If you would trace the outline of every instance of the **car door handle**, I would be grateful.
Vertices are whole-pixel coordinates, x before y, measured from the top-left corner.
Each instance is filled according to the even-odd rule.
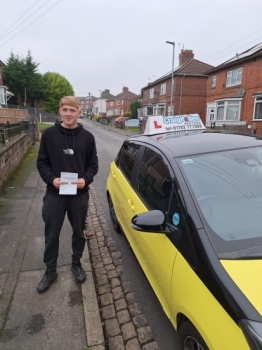
[[[116,175],[114,171],[111,172],[114,179],[115,179]]]
[[[131,208],[132,212],[133,211],[135,210],[134,205],[134,204],[133,200],[129,199],[128,198],[128,203]]]

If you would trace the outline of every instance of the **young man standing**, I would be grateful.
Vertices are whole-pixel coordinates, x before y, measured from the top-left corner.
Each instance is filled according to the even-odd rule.
[[[37,166],[40,176],[47,185],[43,203],[42,214],[45,225],[45,241],[44,262],[46,265],[46,271],[37,288],[39,293],[43,293],[48,290],[52,282],[56,280],[58,276],[56,269],[59,249],[59,238],[66,212],[73,231],[72,240],[72,261],[71,270],[77,283],[83,283],[87,277],[82,267],[80,262],[86,241],[84,234],[85,222],[88,207],[89,193],[88,194],[89,187],[98,171],[98,163],[95,140],[93,135],[82,127],[84,126],[76,121],[81,113],[79,100],[72,96],[66,96],[61,99],[59,103],[59,113],[63,122],[56,122],[55,125],[45,130],[42,135],[37,161]],[[72,177],[73,174],[77,180],[69,181],[65,179]],[[61,172],[64,179],[61,179]]]

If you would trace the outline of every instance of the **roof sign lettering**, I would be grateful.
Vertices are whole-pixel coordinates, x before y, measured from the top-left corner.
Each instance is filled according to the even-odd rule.
[[[169,117],[161,116],[150,116],[147,121],[145,130],[144,134],[150,135],[175,131],[201,130],[206,129],[199,115],[197,114],[189,114],[189,115],[167,116]]]

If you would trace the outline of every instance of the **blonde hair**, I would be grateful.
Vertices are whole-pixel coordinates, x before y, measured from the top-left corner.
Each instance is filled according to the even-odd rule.
[[[80,108],[80,102],[76,97],[72,96],[64,96],[64,97],[60,99],[59,104],[60,109],[62,106],[67,105],[75,107],[78,109]]]

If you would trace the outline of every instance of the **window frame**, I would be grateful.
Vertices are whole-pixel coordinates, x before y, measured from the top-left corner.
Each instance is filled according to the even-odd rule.
[[[217,77],[215,74],[213,77],[212,75],[211,83],[211,87],[216,87],[216,83]]]
[[[242,98],[236,98],[234,99],[225,99],[214,101],[216,102],[215,111],[215,118],[213,121],[223,122],[224,121],[238,121],[240,120],[241,104]],[[238,115],[237,119],[228,119],[226,118],[227,114],[228,106],[232,105],[236,106],[238,104],[239,109],[238,111]],[[222,109],[222,105],[224,109],[223,114],[223,119],[219,119],[217,118],[218,114],[218,110],[221,106]],[[235,104],[230,103],[228,102],[235,102]]]
[[[149,99],[154,98],[154,88],[151,88],[149,91],[149,95],[151,95],[149,97],[151,98]]]
[[[7,100],[6,89],[4,86],[0,86],[0,96],[2,96],[2,98],[0,98],[0,104],[6,105],[7,104]]]
[[[160,85],[160,95],[165,95],[166,93],[166,83],[164,83]]]
[[[262,120],[262,94],[254,96],[255,98],[254,102],[253,115],[253,119],[251,120],[258,121]],[[256,110],[258,104],[260,105],[261,103],[260,109],[261,107],[261,118],[256,118],[256,112],[257,108]],[[258,101],[259,98],[259,103]]]
[[[235,85],[240,85],[242,80],[242,67],[229,71],[227,71],[226,78],[226,87],[237,86]],[[236,83],[233,83],[232,85],[232,79],[233,75],[236,71]]]

